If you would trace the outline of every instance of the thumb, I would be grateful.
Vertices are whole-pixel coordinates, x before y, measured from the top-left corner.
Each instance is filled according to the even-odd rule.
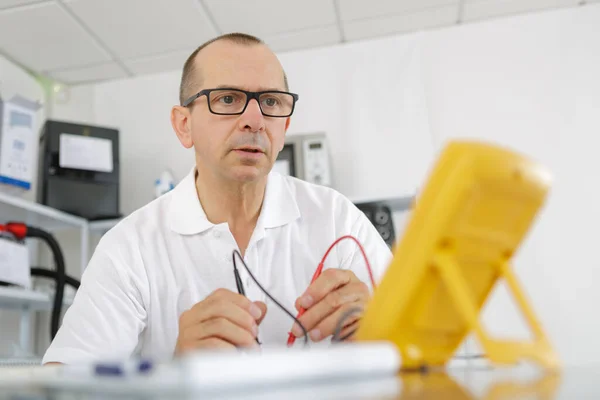
[[[254,301],[256,302],[252,302],[261,310],[261,317],[257,320],[257,324],[260,325],[265,316],[267,311],[267,307],[265,303],[261,301]]]

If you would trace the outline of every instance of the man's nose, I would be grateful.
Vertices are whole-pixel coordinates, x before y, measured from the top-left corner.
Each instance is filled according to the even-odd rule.
[[[250,130],[251,132],[255,132],[264,130],[265,126],[265,120],[258,103],[255,99],[251,99],[246,108],[239,121],[241,130]]]

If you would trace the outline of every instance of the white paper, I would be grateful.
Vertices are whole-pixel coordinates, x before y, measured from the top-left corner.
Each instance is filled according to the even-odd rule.
[[[112,141],[108,139],[89,137],[63,133],[60,135],[59,166],[62,168],[69,168],[105,172],[113,172],[113,164]]]
[[[289,160],[285,159],[280,159],[282,160],[276,160],[273,166],[273,171],[274,171],[286,176],[290,175],[290,167]]]
[[[9,183],[18,184],[28,189],[32,180],[34,165],[34,142],[36,135],[34,134],[35,112],[19,105],[9,102],[5,102],[3,108],[1,148],[0,153],[0,176],[7,178]]]
[[[0,238],[0,280],[21,286],[27,288],[31,288],[31,283],[29,259],[29,255],[26,245],[17,243],[4,239]]]

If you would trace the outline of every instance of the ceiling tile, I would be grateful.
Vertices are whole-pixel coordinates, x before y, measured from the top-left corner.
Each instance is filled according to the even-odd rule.
[[[333,25],[336,23],[335,9],[332,0],[311,0],[293,1],[271,0],[257,0],[253,1],[243,0],[203,0],[218,26],[222,32],[242,32],[255,35],[261,38],[281,33]]]
[[[196,0],[171,0],[167,1],[159,0],[152,1],[144,0],[64,0],[65,5],[70,8],[75,15],[88,26],[95,35],[120,58],[134,58],[197,47],[210,38],[216,36],[216,32],[208,18]]]
[[[337,0],[340,13],[340,18],[344,21],[363,19],[376,17],[389,16],[396,14],[404,14],[416,12],[448,5],[455,5],[458,7],[459,0],[380,0],[376,1],[354,0]]]
[[[185,62],[189,56],[195,49],[191,48],[187,51],[175,52],[161,55],[123,61],[127,68],[135,74],[139,75],[157,73],[167,71],[182,70]]]
[[[337,25],[314,29],[292,32],[264,38],[265,41],[273,51],[282,52],[293,50],[331,45],[336,44],[341,42],[340,34]]]
[[[86,67],[51,71],[50,71],[45,74],[59,81],[70,84],[74,84],[97,81],[112,79],[124,78],[128,76],[126,73],[118,64],[111,62]]]
[[[369,19],[349,22],[344,22],[344,33],[347,40],[354,40],[414,31],[452,25],[456,22],[457,16],[457,10],[456,6],[447,6],[421,12],[395,16]]]
[[[462,21],[471,21],[494,17],[517,14],[554,8],[579,5],[580,0],[466,0],[463,8]]]
[[[48,0],[0,0],[0,10],[3,9],[21,6],[37,3],[46,2],[48,2]]]
[[[95,41],[60,7],[54,3],[42,4],[0,11],[0,49],[18,62],[34,70],[46,70],[95,64],[110,60],[109,55],[96,45]]]

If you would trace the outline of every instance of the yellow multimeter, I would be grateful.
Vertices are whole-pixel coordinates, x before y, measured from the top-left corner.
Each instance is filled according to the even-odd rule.
[[[393,259],[366,309],[356,336],[357,341],[384,340],[394,342],[402,357],[402,369],[409,369],[444,365],[452,357],[467,334],[474,332],[490,361],[498,363],[514,363],[523,358],[529,358],[548,368],[558,367],[558,360],[511,270],[510,261],[528,231],[547,195],[550,185],[550,175],[543,167],[521,155],[502,147],[475,141],[452,141],[445,147],[430,175],[427,183],[415,204],[410,220],[402,239],[395,248]],[[493,287],[501,278],[505,280],[533,333],[534,342],[496,340],[489,338],[479,320],[479,313]]]

